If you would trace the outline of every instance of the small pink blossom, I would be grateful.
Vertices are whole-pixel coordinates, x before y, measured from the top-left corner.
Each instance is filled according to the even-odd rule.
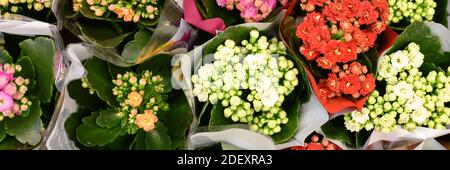
[[[4,90],[4,92],[11,96],[13,96],[17,91],[17,86],[13,83],[9,83],[9,84],[5,86],[3,90]]]
[[[13,106],[14,102],[12,97],[6,93],[2,91],[0,91],[0,112],[3,112],[7,110],[11,110]]]

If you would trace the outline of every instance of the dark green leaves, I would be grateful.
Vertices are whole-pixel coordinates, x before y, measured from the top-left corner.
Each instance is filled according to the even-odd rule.
[[[8,63],[12,63],[13,61],[13,60],[9,53],[7,53],[9,52],[3,49],[0,49],[0,64]]]
[[[351,138],[351,132],[346,129],[344,125],[344,121],[343,117],[345,116],[339,116],[328,121],[326,124],[322,125],[321,129],[324,134],[327,138],[341,141],[351,146],[355,146],[355,144],[353,140]]]
[[[95,89],[96,93],[98,94],[99,98],[106,102],[111,106],[118,106],[118,102],[117,102],[115,97],[112,92],[114,85],[111,78],[109,74],[108,67],[106,62],[97,58],[93,58],[88,60],[87,60],[85,64],[84,65],[88,73],[87,76],[88,81],[92,88]]]
[[[91,116],[85,117],[81,120],[83,124],[78,127],[77,129],[77,133],[76,135],[79,142],[88,147],[99,146],[103,146],[113,141],[117,138],[121,131],[121,127],[119,126],[111,128],[105,128],[101,127],[96,124],[96,120],[99,115],[99,112],[92,112]]]
[[[129,42],[125,45],[124,49],[122,52],[122,56],[128,61],[135,61],[138,56],[142,54],[144,47],[146,47],[147,46],[150,39],[151,39],[152,34],[153,33],[144,28],[141,28],[135,35],[133,40]]]
[[[41,102],[46,103],[50,102],[52,96],[54,80],[53,68],[54,64],[55,48],[54,42],[50,38],[39,37],[33,40],[29,39],[24,41],[19,44],[22,50],[21,52],[21,56],[28,56],[35,68],[36,72],[36,79],[37,81],[35,90],[29,92],[37,96],[41,99]]]
[[[117,23],[105,21],[99,21],[91,22],[79,21],[78,24],[81,32],[85,37],[88,41],[97,46],[104,48],[113,48],[118,46],[127,36],[131,35],[131,32],[124,32],[120,26]]]
[[[1,123],[0,121],[0,142],[4,140],[3,139],[7,136],[7,134],[3,120]]]
[[[162,116],[161,120],[166,124],[168,130],[171,135],[180,137],[185,136],[186,133],[190,126],[192,122],[192,115],[190,107],[188,102],[186,98],[183,93],[183,92],[180,91],[175,93],[174,94],[171,98],[170,103],[170,107],[167,113],[163,113]]]
[[[224,114],[224,110],[223,106],[219,103],[215,105],[214,105],[211,112],[211,117],[209,123],[209,127],[210,129],[215,126],[220,126],[232,124],[235,123],[229,118],[225,118]]]
[[[78,106],[82,108],[86,108],[92,110],[98,110],[105,107],[105,105],[103,101],[99,98],[97,94],[89,94],[89,90],[87,88],[83,88],[81,84],[81,80],[74,80],[68,84],[67,89],[70,97],[75,100]]]
[[[101,127],[107,128],[111,128],[119,124],[121,121],[124,115],[119,115],[117,111],[115,109],[109,108],[111,109],[104,110],[99,112],[99,116],[96,119],[96,124],[100,126]]]
[[[41,121],[40,117],[42,114],[39,100],[32,100],[32,104],[30,108],[30,112],[28,116],[24,117],[24,116],[15,117],[14,119],[5,120],[5,128],[8,134],[17,138],[17,140],[24,144],[27,143],[30,145],[36,145],[40,142],[41,138],[41,133],[40,135],[42,125],[42,121]]]
[[[208,54],[214,53],[217,49],[218,46],[224,43],[227,39],[233,40],[237,43],[235,44],[240,44],[242,40],[247,39],[248,39],[250,31],[255,29],[257,28],[250,27],[236,26],[232,26],[225,29],[227,30],[221,33],[217,36],[209,43],[206,45],[203,53],[205,57]]]
[[[167,129],[162,122],[158,122],[158,123],[154,129],[149,132],[148,131],[145,135],[145,145],[147,150],[167,150],[171,149],[172,143],[171,139],[167,132]]]

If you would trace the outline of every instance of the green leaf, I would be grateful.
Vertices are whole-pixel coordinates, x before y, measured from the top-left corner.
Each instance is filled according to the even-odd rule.
[[[171,77],[172,72],[171,71],[171,65],[172,55],[168,54],[160,54],[155,56],[140,64],[137,68],[137,72],[140,73],[146,70],[147,70],[153,73],[153,75],[158,75],[162,76],[163,80],[162,79],[164,86],[164,93],[168,93],[172,90]]]
[[[5,128],[8,134],[16,137],[18,141],[25,144],[26,143],[33,146],[39,144],[39,143],[41,139],[41,133],[42,122],[40,118],[42,114],[40,106],[40,101],[36,99],[32,100],[32,104],[30,108],[30,112],[28,116],[27,117],[19,116],[9,120],[5,121]]]
[[[219,103],[218,103],[212,107],[211,116],[209,124],[209,129],[211,129],[215,126],[221,126],[225,125],[234,124],[234,123],[230,118],[226,118],[224,115],[224,110],[223,106]]]
[[[82,123],[82,119],[86,114],[86,112],[90,113],[89,112],[85,110],[80,110],[80,108],[77,112],[71,113],[64,123],[64,127],[66,132],[69,139],[75,142],[78,142],[76,138],[76,128]]]
[[[32,40],[33,39],[28,39],[20,43],[19,45],[21,48],[21,56],[28,56],[35,68],[36,72],[36,82],[37,80],[36,86],[34,90],[29,92],[41,99],[41,102],[46,103],[50,102],[52,96],[54,80],[54,74],[53,72],[55,52],[55,45],[53,40],[48,38],[43,37],[39,37]]]
[[[186,148],[186,137],[184,136],[180,137],[176,137],[172,138],[172,150],[180,150]]]
[[[145,150],[146,148],[145,143],[145,139],[146,133],[143,131],[138,131],[138,132],[135,137],[132,144],[130,146],[130,150]]]
[[[124,49],[122,52],[122,57],[129,61],[136,61],[137,57],[141,54],[143,53],[143,51],[147,45],[150,45],[148,43],[153,33],[144,28],[141,28],[135,35],[133,40],[129,42],[125,45]]]
[[[441,49],[441,45],[438,36],[432,34],[430,28],[426,26],[423,22],[415,22],[406,28],[404,32],[398,36],[395,42],[391,47],[385,54],[390,54],[395,52],[399,50],[404,50],[410,42],[414,42],[420,46],[420,50],[425,56],[424,63],[433,63],[438,66],[445,64],[450,63],[450,57],[446,57]]]
[[[123,117],[123,115],[118,115],[117,111],[115,109],[111,108],[99,112],[99,116],[96,119],[96,123],[101,127],[107,128],[111,128],[118,125],[121,121]]]
[[[357,149],[358,148],[362,148],[369,137],[371,133],[371,131],[369,132],[364,129],[362,130],[361,131],[356,133],[355,141]]]
[[[448,15],[447,12],[448,0],[439,0],[434,2],[438,3],[435,9],[435,13],[433,17],[433,21],[437,23],[439,23],[445,26],[446,27],[448,26],[448,22],[447,19]]]
[[[62,9],[62,13],[65,19],[66,18],[70,18],[68,19],[76,17],[79,13],[79,11],[74,11],[73,8],[73,3],[65,3]]]
[[[106,102],[111,106],[119,106],[115,96],[113,95],[112,90],[114,87],[114,83],[113,85],[112,80],[109,73],[107,63],[104,61],[100,59],[94,57],[86,61],[84,65],[88,73],[87,76],[88,81],[92,88],[95,89],[96,93],[98,94],[99,98]]]
[[[127,37],[133,33],[131,32],[123,32],[123,31],[117,23],[110,22],[106,21],[100,21],[96,20],[98,21],[88,21],[90,22],[83,21],[79,21],[78,24],[79,27],[81,32],[86,39],[91,43],[96,46],[98,46],[104,48],[113,48],[118,46]]]
[[[199,10],[203,16],[203,17],[208,19],[211,18],[219,18],[223,20],[227,26],[231,25],[235,25],[243,22],[243,20],[240,16],[240,14],[238,10],[234,10],[230,11],[225,8],[219,7],[216,2],[217,1],[211,0],[195,0],[196,3]]]
[[[128,71],[130,71],[130,68],[128,67],[123,67],[117,66],[111,63],[108,63],[108,68],[110,75],[112,79],[116,79],[118,74],[122,74],[122,75]]]
[[[82,87],[82,83],[81,80],[74,80],[68,84],[67,89],[70,97],[75,100],[78,106],[82,108],[93,110],[98,110],[106,107],[103,101],[99,98],[97,94],[90,94],[88,89]]]
[[[171,99],[169,105],[169,109],[166,114],[165,112],[163,115],[161,119],[166,125],[169,132],[172,136],[181,137],[181,136],[185,136],[188,129],[189,129],[192,122],[192,115],[190,107],[188,102],[183,92],[181,91],[177,91],[170,97]]]
[[[158,122],[155,128],[149,132],[148,131],[145,135],[145,145],[147,150],[170,150],[172,147],[172,142],[170,137],[167,132],[167,129],[162,122]]]
[[[2,140],[4,141],[0,141],[0,150],[11,150],[28,149],[32,149],[28,146],[23,144],[14,137],[12,136],[8,136],[8,135]]]
[[[113,142],[119,135],[121,131],[121,127],[117,126],[112,128],[103,128],[97,125],[96,120],[97,116],[98,118],[99,112],[92,112],[92,115],[83,118],[82,121],[82,125],[80,125],[77,129],[77,131],[76,136],[79,142],[85,146],[89,147],[98,146],[104,146],[111,142]]]
[[[207,115],[204,114],[207,112],[208,108],[211,109],[210,107],[212,107],[212,104],[211,106],[208,100],[207,102],[205,102],[203,106],[201,111],[200,112],[198,116],[198,121],[195,127],[197,128],[199,126],[203,123],[210,123],[206,121],[203,120],[206,120]]]
[[[252,27],[236,26],[233,26],[229,27],[223,32],[216,36],[211,42],[206,45],[203,53],[205,57],[207,54],[211,54],[217,51],[217,47],[222,44],[228,39],[233,40],[237,43],[236,44],[240,43],[241,41],[249,38],[249,35],[250,31],[255,29],[257,28]]]
[[[1,49],[0,50],[0,64],[11,63],[13,62],[13,58],[11,56],[8,52],[7,50]]]
[[[358,56],[358,59],[362,64],[366,65],[369,71],[369,73],[376,73],[377,69],[378,58],[376,48],[372,48],[367,52],[363,53]]]
[[[33,64],[32,63],[30,58],[26,56],[24,56],[19,59],[18,58],[17,64],[19,64],[22,68],[23,69],[19,72],[15,73],[15,76],[22,76],[22,77],[30,80],[30,82],[28,86],[27,86],[29,90],[33,90],[36,84],[36,79],[35,68]]]
[[[284,102],[284,107],[287,114],[289,120],[287,124],[281,126],[281,132],[273,135],[271,136],[275,143],[279,144],[285,142],[290,139],[294,136],[296,131],[297,131],[299,119],[299,115],[301,110],[301,104],[298,96],[294,95],[293,96],[294,93],[292,94],[293,98]]]
[[[324,133],[325,137],[330,139],[337,140],[341,141],[351,146],[355,146],[355,142],[351,139],[353,138],[349,130],[348,132],[344,125],[344,116],[339,116],[330,120],[321,127],[322,132]]]
[[[5,128],[4,121],[3,121],[1,122],[0,123],[0,142],[2,142],[5,138],[7,135],[6,129]]]

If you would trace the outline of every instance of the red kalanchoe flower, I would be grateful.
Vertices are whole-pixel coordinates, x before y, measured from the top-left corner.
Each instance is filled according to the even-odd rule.
[[[361,86],[360,93],[363,95],[367,95],[371,93],[375,88],[375,80],[373,74],[368,74],[368,76],[367,74],[364,82],[363,82]]]
[[[339,80],[336,74],[332,73],[330,73],[329,72],[328,77],[326,81],[326,87],[330,90],[336,93],[339,93],[340,91],[339,84]]]
[[[353,74],[360,75],[363,73],[362,68],[362,67],[361,63],[357,62],[353,62],[351,63],[349,68],[351,73]]]
[[[351,74],[344,77],[339,80],[340,88],[344,94],[349,94],[351,95],[359,92],[361,85],[361,84],[359,80],[359,76],[358,76],[354,74]]]
[[[307,148],[305,149],[308,150],[324,150],[323,146],[319,143],[315,143],[311,142],[312,143],[309,143]]]
[[[317,63],[319,67],[326,69],[330,69],[335,65],[335,61],[330,61],[328,58],[324,57],[318,57],[316,60]]]
[[[377,21],[378,16],[379,18],[379,13],[377,12],[375,7],[369,2],[367,1],[363,1],[359,6],[356,13],[356,17],[360,19],[358,19],[359,24],[371,24]]]
[[[315,60],[319,55],[319,53],[315,51],[308,49],[310,48],[305,48],[305,46],[301,46],[300,49],[301,54],[308,60]]]

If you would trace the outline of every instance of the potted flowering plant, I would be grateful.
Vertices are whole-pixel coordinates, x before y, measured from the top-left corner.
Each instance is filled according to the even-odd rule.
[[[228,26],[252,22],[266,22],[273,21],[283,8],[287,7],[290,3],[289,0],[188,0],[184,1],[185,17],[188,22],[189,23],[199,28],[212,34],[216,34],[216,30],[224,30]]]
[[[292,138],[297,130],[301,105],[310,99],[306,76],[298,62],[286,49],[285,45],[262,26],[260,30],[250,25],[241,25],[230,27],[210,41],[201,46],[200,63],[198,70],[191,78],[193,85],[192,93],[200,101],[197,106],[201,108],[197,113],[198,117],[197,126],[208,126],[208,131],[219,131],[230,128],[241,127],[270,137],[276,144],[282,143]]]
[[[387,2],[389,6],[390,14],[389,19],[389,26],[393,29],[400,32],[404,30],[408,25],[415,22],[426,21],[434,22],[439,23],[445,26],[449,25],[448,24],[447,17],[447,6],[448,0],[437,0],[439,1],[431,0],[417,0],[419,1],[411,0],[388,0]]]
[[[158,150],[185,149],[186,136],[192,121],[192,115],[187,99],[181,91],[172,89],[170,64],[172,56],[167,54],[160,54],[139,65],[131,67],[119,67],[94,57],[83,61],[87,75],[71,82],[67,87],[68,95],[77,102],[78,110],[70,115],[65,121],[64,126],[69,139],[73,141],[79,149],[130,149],[143,150],[147,149]]]
[[[361,0],[353,1],[349,0],[339,1],[330,0],[326,1],[302,0],[298,2],[296,0],[288,10],[280,28],[280,33],[284,41],[288,46],[290,51],[300,59],[308,71],[308,75],[314,91],[320,102],[330,114],[337,113],[347,108],[354,107],[361,108],[367,97],[375,88],[374,69],[377,62],[377,49],[382,49],[386,47],[377,44],[377,39],[382,41],[382,38],[376,38],[386,29],[389,13],[387,3],[383,1],[375,1]],[[391,42],[385,42],[384,45],[389,45]]]
[[[41,141],[45,128],[49,123],[55,107],[55,99],[57,91],[54,87],[54,68],[56,49],[54,41],[46,37],[38,37],[32,38],[3,33],[4,43],[0,52],[0,113],[0,149],[4,150],[23,149],[31,149],[37,146]]]
[[[18,14],[49,23],[53,23],[56,22],[56,18],[51,9],[52,5],[52,0],[25,0],[27,1],[21,0],[4,0],[0,1],[0,15],[4,16],[6,18],[10,17],[11,14]]]
[[[61,14],[65,21],[64,26],[73,33],[81,38],[92,51],[96,53],[96,56],[120,66],[129,66],[140,63],[153,56],[159,53],[169,49],[186,38],[184,32],[177,37],[173,36],[177,33],[179,27],[189,27],[181,21],[181,11],[173,0],[153,0],[113,1],[75,0],[62,0],[64,1],[59,8],[62,8]],[[160,19],[162,23],[160,29],[158,25]]]
[[[450,59],[449,50],[444,41],[450,34],[444,26],[432,23],[415,22],[406,28],[393,45],[381,58],[377,76],[377,89],[371,93],[365,105],[360,111],[356,110],[334,119],[321,128],[327,137],[341,140],[358,147],[370,148],[370,145],[382,140],[393,142],[407,141],[407,145],[419,144],[418,149],[423,146],[426,139],[430,139],[450,133],[450,130],[446,130],[450,122],[450,108],[448,108],[450,83],[449,73]],[[394,146],[399,144],[391,144]]]

